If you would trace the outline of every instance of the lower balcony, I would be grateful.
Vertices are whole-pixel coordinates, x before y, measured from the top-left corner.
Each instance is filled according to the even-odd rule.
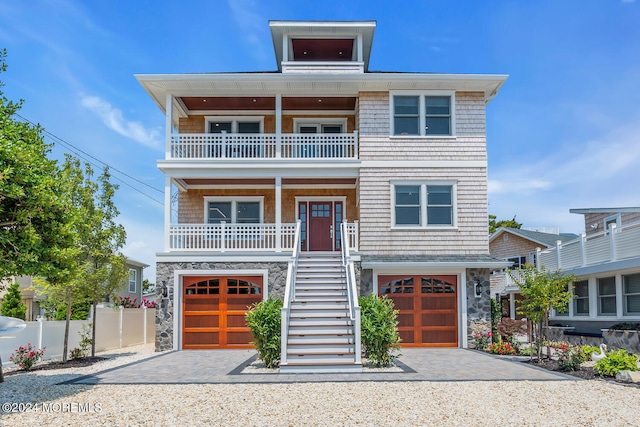
[[[296,241],[296,224],[230,224],[223,222],[219,224],[178,224],[170,226],[168,236],[168,246],[164,249],[169,252],[181,252],[185,251],[200,252],[292,252]],[[358,223],[348,223],[347,228],[347,236],[343,239],[339,232],[333,238],[338,240],[336,247],[341,247],[343,241],[348,243],[350,251],[358,251]]]

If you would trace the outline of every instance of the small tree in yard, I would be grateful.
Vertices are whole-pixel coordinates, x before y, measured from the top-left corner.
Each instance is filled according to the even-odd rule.
[[[395,309],[393,301],[386,296],[380,297],[374,294],[359,297],[359,303],[361,307],[361,341],[364,353],[364,357],[368,358],[375,367],[386,367],[391,365],[393,361],[397,356],[393,352],[398,349],[401,339],[398,332],[398,323],[397,316],[399,311]]]
[[[552,272],[547,269],[537,270],[533,265],[526,265],[519,269],[508,272],[515,283],[519,286],[521,293],[524,298],[518,312],[528,317],[537,328],[536,343],[539,361],[541,357],[543,339],[547,339],[546,333],[549,325],[549,314],[552,309],[562,311],[566,310],[570,301],[573,296],[569,285],[577,279],[572,275],[565,275],[559,270]],[[547,345],[547,357],[550,358],[550,349]]]
[[[25,320],[27,307],[22,302],[22,297],[18,283],[13,283],[8,289],[6,294],[4,295],[0,309],[0,313],[4,316],[6,316]]]
[[[246,323],[249,327],[254,340],[251,344],[255,345],[260,359],[264,362],[267,368],[277,368],[280,362],[281,342],[281,309],[283,305],[283,301],[273,298],[272,298],[253,304],[245,314]]]

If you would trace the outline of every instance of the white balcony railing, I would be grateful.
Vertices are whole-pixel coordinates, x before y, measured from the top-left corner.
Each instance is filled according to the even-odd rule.
[[[283,224],[278,227],[274,224],[229,224],[223,222],[219,224],[179,224],[170,226],[169,231],[168,247],[166,251],[178,252],[187,251],[242,252],[263,251],[292,252],[294,247],[296,224]],[[357,224],[349,224],[345,241],[349,244],[350,250],[357,251],[358,239],[357,235],[358,231]]]
[[[172,134],[170,140],[170,148],[167,159],[261,159],[354,159],[358,159],[357,140],[357,132],[338,134],[228,134],[223,132],[214,134]]]
[[[640,256],[640,222],[636,222],[617,227],[613,223],[608,230],[588,235],[583,233],[580,238],[564,243],[558,242],[555,248],[538,251],[537,257],[538,267],[545,267],[553,271],[558,269],[565,270],[628,259]]]

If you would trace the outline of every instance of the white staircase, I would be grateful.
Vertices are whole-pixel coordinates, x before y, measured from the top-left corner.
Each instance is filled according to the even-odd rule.
[[[360,345],[355,341],[360,338],[356,331],[356,322],[353,318],[353,311],[350,307],[347,272],[340,253],[311,253],[300,253],[297,264],[297,269],[294,279],[293,293],[288,309],[288,319],[282,319],[288,323],[284,329],[287,335],[283,337],[283,356],[280,365],[280,373],[319,373],[342,372],[362,372],[362,367],[359,353]]]

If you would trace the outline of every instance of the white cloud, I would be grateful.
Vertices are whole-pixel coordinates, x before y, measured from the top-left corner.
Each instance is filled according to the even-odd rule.
[[[107,127],[120,134],[141,144],[158,150],[162,150],[163,145],[161,133],[160,129],[147,129],[141,123],[133,121],[129,121],[124,118],[122,111],[114,107],[108,102],[97,96],[81,96],[81,105],[94,113],[100,118]]]

